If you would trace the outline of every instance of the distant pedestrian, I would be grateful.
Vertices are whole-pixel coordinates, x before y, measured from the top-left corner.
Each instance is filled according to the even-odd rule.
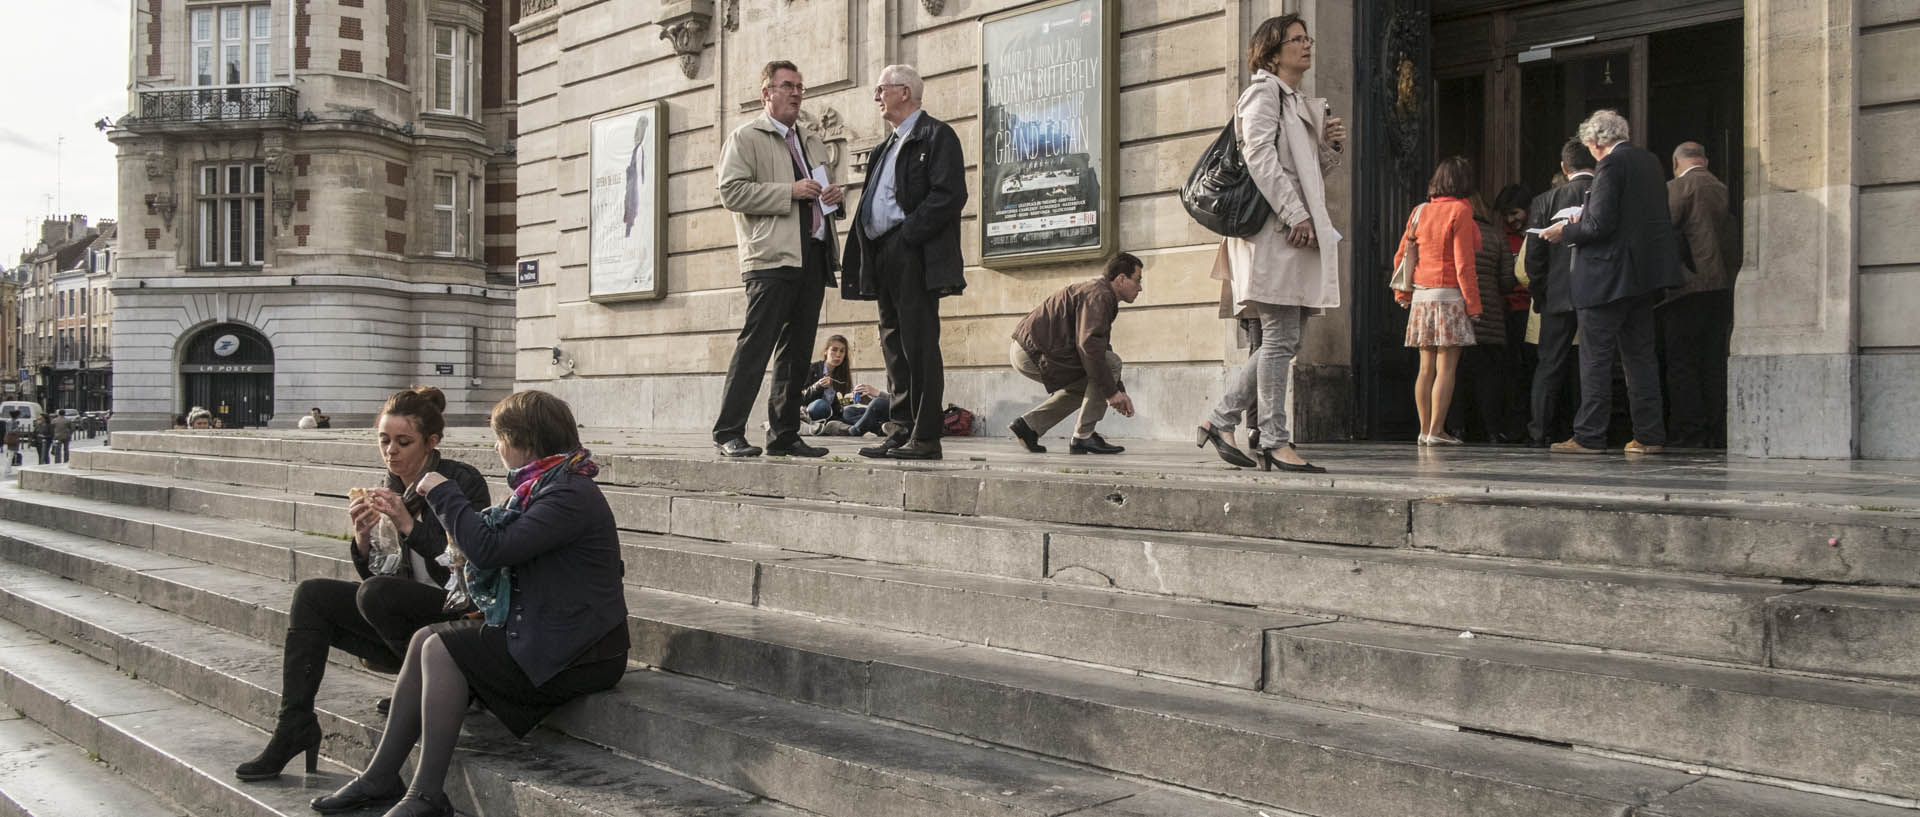
[[[67,463],[70,458],[70,447],[74,429],[72,420],[64,414],[54,414],[50,422],[50,427],[52,440],[51,449],[54,462]]]
[[[309,416],[313,419],[314,423],[312,427],[320,429],[326,429],[330,428],[330,416],[323,414],[319,407],[312,407]]]
[[[1575,270],[1571,289],[1580,327],[1581,406],[1574,422],[1574,437],[1551,446],[1556,453],[1604,453],[1612,408],[1612,371],[1617,358],[1625,371],[1634,438],[1626,445],[1627,454],[1654,454],[1663,451],[1666,439],[1655,337],[1654,308],[1666,291],[1686,284],[1670,214],[1663,170],[1656,156],[1630,142],[1629,121],[1613,110],[1599,110],[1580,125],[1579,138],[1598,161],[1594,182],[1582,213],[1572,221],[1546,228],[1543,239],[1574,244]]]
[[[1121,359],[1111,350],[1111,328],[1121,303],[1132,303],[1142,290],[1143,265],[1139,258],[1122,252],[1109,261],[1104,276],[1070,285],[1053,294],[1024,318],[1016,328],[1010,350],[1011,364],[1021,375],[1041,383],[1050,393],[1045,401],[1012,422],[1009,429],[1029,452],[1045,453],[1038,439],[1077,408],[1078,420],[1069,449],[1070,454],[1120,454],[1125,448],[1107,443],[1095,430],[1109,406],[1130,418],[1134,406],[1121,378]]]
[[[37,458],[37,463],[43,465],[50,462],[50,450],[53,438],[50,416],[43,413],[32,420],[33,443]]]

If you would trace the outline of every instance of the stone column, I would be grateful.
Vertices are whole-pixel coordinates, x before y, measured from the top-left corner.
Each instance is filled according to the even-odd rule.
[[[1749,0],[1746,9],[1746,189],[1743,264],[1735,291],[1735,326],[1729,370],[1729,453],[1752,456],[1847,458],[1857,454],[1857,187],[1854,179],[1857,108],[1854,52],[1857,36],[1854,0]]]

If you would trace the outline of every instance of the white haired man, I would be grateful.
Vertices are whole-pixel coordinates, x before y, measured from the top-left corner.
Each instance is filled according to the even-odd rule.
[[[921,460],[941,458],[944,373],[940,347],[939,298],[960,293],[966,285],[958,224],[968,196],[961,145],[952,127],[921,110],[924,82],[910,65],[890,65],[881,70],[872,98],[891,130],[886,141],[872,151],[867,181],[851,228],[842,264],[842,298],[878,301],[880,339],[891,390],[887,437],[880,445],[859,450],[863,456]]]
[[[1552,445],[1554,453],[1604,454],[1612,406],[1611,373],[1617,355],[1625,370],[1634,438],[1626,447],[1627,454],[1657,454],[1666,443],[1653,310],[1667,290],[1685,285],[1676,236],[1670,220],[1664,175],[1658,157],[1629,142],[1628,121],[1613,110],[1600,110],[1581,124],[1577,136],[1599,163],[1586,206],[1575,220],[1553,225],[1540,235],[1548,241],[1574,244],[1576,274],[1569,283],[1581,333],[1581,403],[1574,422],[1573,438]]]

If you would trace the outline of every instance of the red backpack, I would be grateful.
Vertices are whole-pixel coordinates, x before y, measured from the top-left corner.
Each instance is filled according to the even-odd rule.
[[[973,429],[975,417],[972,412],[953,404],[949,404],[943,415],[943,431],[945,436],[970,436]]]

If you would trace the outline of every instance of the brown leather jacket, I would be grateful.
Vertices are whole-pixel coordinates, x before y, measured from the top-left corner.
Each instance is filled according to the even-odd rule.
[[[1118,309],[1118,301],[1110,283],[1102,277],[1067,286],[1050,296],[1019,323],[1012,336],[1036,363],[1042,374],[1042,384],[1051,393],[1085,378],[1089,381],[1089,389],[1103,399],[1124,391],[1125,387],[1108,367],[1107,356],[1111,348],[1110,331]]]

